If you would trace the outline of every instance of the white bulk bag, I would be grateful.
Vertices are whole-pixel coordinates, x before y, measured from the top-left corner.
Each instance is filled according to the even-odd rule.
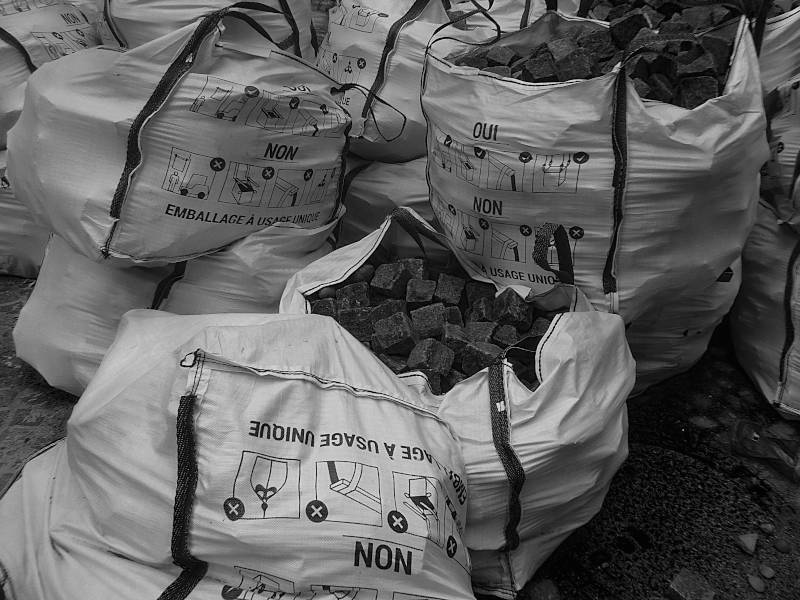
[[[336,220],[319,228],[310,229],[289,225],[279,225],[252,234],[220,251],[194,259],[173,269],[169,267],[145,268],[141,267],[119,268],[107,263],[96,263],[77,253],[58,237],[53,236],[40,276],[29,299],[20,312],[13,334],[17,356],[32,366],[53,386],[79,396],[92,378],[114,336],[122,315],[129,310],[154,307],[177,314],[230,313],[276,313],[286,282],[295,272],[329,252],[333,246],[326,241],[337,224]]]
[[[7,153],[0,150],[0,274],[13,275],[32,278],[36,276],[42,262],[49,235],[48,231],[34,223],[27,208],[16,199],[13,188],[5,174]]]
[[[797,229],[800,225],[800,203],[792,197],[795,180],[800,172],[800,93],[800,5],[787,13],[768,19],[765,26],[759,61],[763,86],[768,95],[766,104],[769,108],[771,159],[763,173],[762,182],[762,196],[773,205],[782,219],[790,223]]]
[[[354,139],[351,151],[367,159],[388,162],[403,162],[425,155],[425,122],[419,102],[421,71],[427,43],[438,27],[449,21],[442,0],[339,0],[329,11],[328,30],[321,43],[317,57],[317,66],[340,83],[351,87],[345,93],[345,105],[353,117],[361,116],[371,122],[370,116],[374,113],[375,131],[368,127],[363,139]]]
[[[533,392],[519,382],[508,361],[500,359],[493,365],[456,384],[444,397],[431,394],[421,373],[401,374],[400,379],[415,389],[426,391],[424,400],[456,431],[465,459],[470,501],[465,537],[473,565],[472,585],[477,592],[512,599],[535,571],[566,537],[599,511],[612,477],[627,456],[627,414],[624,402],[634,385],[635,367],[626,341],[624,323],[619,316],[596,312],[578,289],[571,286],[559,286],[531,300],[547,309],[572,311],[556,316],[534,352],[540,386]],[[280,307],[283,313],[307,313],[311,309],[306,297],[324,287],[342,282],[374,253],[384,241],[411,231],[431,240],[443,239],[413,211],[399,209],[374,232],[359,241],[337,250],[298,272],[287,284]],[[463,264],[468,276],[486,281],[470,264]]]
[[[232,0],[194,0],[178,3],[173,0],[97,0],[102,16],[100,31],[105,44],[134,48],[187,25],[210,12],[233,5]],[[266,0],[262,3],[279,10],[283,14],[263,13],[255,16],[256,21],[269,32],[274,41],[280,48],[309,60],[314,60],[317,41],[311,25],[311,0]]]
[[[745,19],[740,21],[725,93],[692,110],[640,98],[620,69],[594,79],[542,84],[527,83],[448,62],[433,47],[426,59],[422,104],[428,123],[428,173],[434,212],[463,259],[471,260],[499,283],[526,285],[539,293],[559,281],[577,284],[598,309],[620,313],[628,322],[661,303],[665,294],[678,294],[689,286],[707,287],[738,257],[754,218],[758,170],[768,156],[757,59]],[[562,29],[603,27],[600,23],[548,13],[524,32],[503,37],[509,45],[516,37],[545,40]]]
[[[455,599],[471,599],[468,556],[460,536],[468,502],[459,447],[449,428],[359,342],[329,318],[318,316],[248,315],[175,316],[130,312],[97,374],[75,408],[67,425],[69,467],[82,493],[93,500],[83,505],[95,545],[150,566],[188,563],[187,571],[202,564],[230,581],[243,569],[260,573],[281,592],[311,592],[318,586],[369,589],[376,600],[415,596]]]
[[[6,147],[6,134],[18,117],[23,105],[24,85],[31,73],[44,64],[100,43],[96,27],[96,16],[92,7],[86,2],[70,2],[59,0],[20,0],[0,2],[0,83],[0,151]]]
[[[698,362],[707,349],[713,333],[733,304],[741,284],[741,259],[738,260],[721,274],[717,281],[704,290],[693,290],[689,293],[673,298],[666,297],[660,306],[631,323],[626,330],[626,336],[633,356],[636,362],[636,383],[632,393],[636,394],[665,379],[686,371]]]
[[[427,162],[424,157],[403,163],[387,163],[375,162],[360,164],[349,170],[345,178],[343,198],[347,211],[342,219],[337,241],[337,246],[349,244],[359,240],[379,227],[387,216],[398,206],[410,207],[428,222],[433,224],[434,219],[429,200],[429,192],[425,172]],[[409,236],[405,234],[393,238],[390,243],[395,247],[404,244],[409,245],[409,253],[419,252],[419,248]]]
[[[625,401],[634,384],[634,363],[626,342],[624,323],[619,316],[591,311],[557,314],[535,352],[539,387],[532,391],[519,382],[508,361],[498,362],[454,386],[442,399],[438,414],[449,423],[461,441],[471,499],[464,537],[473,561],[473,587],[477,593],[512,599],[541,565],[568,535],[591,519],[600,510],[612,478],[627,456],[627,415]]]
[[[500,28],[501,32],[512,32],[525,28],[545,14],[548,2],[544,0],[477,0],[477,4],[484,8]],[[568,15],[575,15],[578,11],[580,2],[573,0],[561,0],[556,3],[559,11]],[[454,3],[452,9],[461,12],[468,12],[474,10],[476,4],[471,1]],[[468,19],[467,23],[486,25],[485,17],[477,15]]]
[[[326,225],[336,214],[349,115],[336,102],[331,80],[298,57],[279,50],[254,29],[251,16],[272,8],[248,2],[245,8],[216,11],[198,22],[124,53],[105,47],[89,50],[78,57],[65,57],[53,69],[47,64],[29,79],[23,113],[10,135],[9,171],[18,193],[39,220],[50,224],[68,243],[90,258],[113,257],[135,262],[175,262],[216,250],[246,235],[282,221],[312,228]]]
[[[800,291],[798,284],[798,272],[800,252],[800,235],[788,225],[782,223],[769,205],[761,201],[759,205],[758,219],[749,237],[742,256],[742,286],[731,313],[731,332],[735,353],[742,367],[768,401],[786,417],[800,419],[800,349],[797,338]]]

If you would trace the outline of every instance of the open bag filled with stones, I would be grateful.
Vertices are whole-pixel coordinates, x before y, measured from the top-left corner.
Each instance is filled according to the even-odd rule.
[[[564,17],[545,33],[542,22],[503,37],[497,41],[451,58],[455,64],[471,66],[503,76],[533,83],[563,82],[578,79],[589,79],[607,74],[626,57],[627,73],[640,97],[692,109],[721,94],[725,86],[740,13],[724,5],[688,6],[667,0],[643,0],[613,5],[603,0],[594,6],[592,15],[607,22]]]
[[[445,393],[459,382],[485,368],[506,352],[518,376],[530,389],[538,385],[533,368],[532,354],[555,314],[568,310],[569,305],[545,306],[525,299],[510,286],[500,291],[474,268],[462,265],[450,250],[445,239],[412,210],[398,209],[376,230],[358,242],[341,248],[299,272],[288,283],[281,302],[281,312],[306,312],[330,316],[368,347],[395,373],[423,372],[434,394]],[[423,243],[416,255],[408,255],[409,245],[395,246],[386,242],[404,234]],[[528,351],[511,352],[512,347],[520,347]]]

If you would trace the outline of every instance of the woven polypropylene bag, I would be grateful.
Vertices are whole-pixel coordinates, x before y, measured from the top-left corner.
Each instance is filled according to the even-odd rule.
[[[216,250],[253,232],[283,221],[315,229],[330,222],[338,208],[346,134],[351,124],[348,113],[337,105],[331,79],[303,60],[270,44],[251,17],[270,8],[250,2],[214,13],[193,24],[124,53],[103,46],[61,60],[55,68],[45,65],[29,79],[24,111],[9,137],[9,172],[19,196],[30,207],[37,220],[48,224],[72,246],[90,258],[115,257],[128,264],[176,262]]]
[[[621,314],[628,322],[662,303],[665,295],[709,287],[738,256],[754,219],[758,170],[768,156],[757,57],[744,19],[738,25],[730,70],[723,94],[691,110],[641,98],[620,69],[597,78],[545,84],[526,83],[454,63],[437,54],[435,43],[427,57],[422,102],[428,122],[428,172],[433,210],[462,258],[481,266],[490,277],[504,284],[515,283],[541,292],[558,282],[578,284],[597,308]],[[571,29],[604,27],[601,23],[548,13],[527,30],[504,37],[500,43],[537,39]]]
[[[134,48],[170,32],[181,28],[209,12],[230,6],[233,2],[226,0],[195,0],[178,3],[172,0],[97,0],[102,13],[100,33],[105,44],[118,44],[126,48]],[[309,0],[267,0],[264,4],[280,10],[282,14],[262,13],[255,18],[270,34],[273,40],[283,49],[309,60],[314,60],[317,41],[311,25],[311,5]]]
[[[0,90],[0,150],[5,149],[7,133],[18,117],[23,105],[24,85],[31,73],[44,64],[100,43],[96,25],[96,14],[90,1],[70,2],[59,0],[25,0],[0,3]]]
[[[0,151],[0,274],[4,274],[25,277],[35,277],[42,262],[49,235],[47,230],[34,223],[27,208],[16,199],[12,185],[6,175],[6,151]]]
[[[328,253],[333,246],[326,241],[336,225],[334,221],[322,227],[309,229],[292,226],[278,226],[252,234],[217,252],[194,259],[174,269],[169,267],[145,268],[141,267],[119,268],[107,263],[96,263],[77,253],[55,235],[51,241],[41,274],[27,303],[23,306],[13,332],[16,354],[32,366],[53,386],[79,396],[91,380],[113,339],[122,315],[129,310],[154,307],[177,314],[244,313],[276,313],[287,280],[297,271]]]
[[[800,420],[800,349],[797,342],[798,318],[800,311],[800,288],[797,283],[800,253],[800,235],[789,225],[781,222],[771,206],[762,201],[759,205],[758,218],[745,247],[742,258],[742,286],[731,313],[731,333],[734,347],[739,363],[768,401],[787,417]]]
[[[320,586],[372,589],[374,598],[387,600],[399,594],[450,599],[470,599],[469,560],[460,535],[467,501],[460,450],[447,425],[357,341],[328,317],[312,316],[250,315],[170,316],[136,311],[125,316],[117,338],[68,422],[68,457],[72,476],[83,494],[94,499],[85,506],[91,535],[97,544],[127,558],[155,566],[169,565],[182,548],[186,565],[201,561],[230,580],[242,569],[259,572],[285,592],[309,592]]]

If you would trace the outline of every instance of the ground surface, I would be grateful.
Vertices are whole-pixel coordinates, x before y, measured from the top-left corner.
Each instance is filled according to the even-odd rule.
[[[800,444],[799,429],[782,421],[765,403],[735,363],[727,337],[718,334],[702,361],[690,372],[658,385],[630,402],[630,457],[617,475],[601,512],[594,520],[571,536],[541,569],[524,593],[531,598],[552,600],[541,580],[545,578],[556,585],[563,600],[658,600],[667,596],[671,581],[681,569],[688,568],[703,578],[719,600],[760,599],[800,600],[800,486],[792,481],[786,468],[783,474],[764,463],[731,453],[731,435],[742,421],[752,422],[796,452]],[[48,386],[35,371],[15,358],[11,333],[17,315],[32,288],[33,281],[0,277],[0,491],[30,454],[63,435],[75,398]],[[775,571],[773,579],[761,578],[766,591],[756,592],[747,575],[758,575],[761,564]],[[754,556],[739,549],[738,536],[750,533],[759,534]]]

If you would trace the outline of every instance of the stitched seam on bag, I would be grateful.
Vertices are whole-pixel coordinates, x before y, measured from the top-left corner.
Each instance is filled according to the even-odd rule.
[[[619,233],[623,218],[622,205],[627,176],[627,125],[626,120],[627,82],[625,65],[623,64],[618,72],[614,87],[614,98],[612,106],[612,117],[611,138],[614,157],[614,170],[612,182],[613,192],[612,218],[613,222],[611,240],[602,276],[604,294],[617,293],[617,277],[613,274],[614,258],[618,244]]]
[[[489,405],[493,442],[498,457],[504,469],[509,486],[509,493],[507,509],[507,520],[504,532],[505,542],[501,550],[505,552],[518,548],[520,541],[519,534],[517,530],[521,517],[521,512],[520,494],[525,482],[525,473],[520,461],[513,449],[510,439],[510,412],[503,382],[503,365],[499,362],[495,362],[490,365],[488,373],[489,393]]]
[[[795,336],[794,322],[792,316],[792,297],[794,292],[795,280],[795,272],[796,264],[800,255],[800,240],[793,248],[787,267],[786,282],[783,301],[784,305],[784,314],[786,334],[781,354],[779,366],[779,390],[784,385],[787,377],[789,352],[794,344]],[[781,402],[780,397],[775,400]]]
[[[554,318],[547,333],[537,346],[537,351],[536,356],[537,364],[536,368],[539,379],[543,378],[542,375],[541,356],[545,345],[552,336],[556,327],[558,322],[562,319],[563,313],[561,313]]]

